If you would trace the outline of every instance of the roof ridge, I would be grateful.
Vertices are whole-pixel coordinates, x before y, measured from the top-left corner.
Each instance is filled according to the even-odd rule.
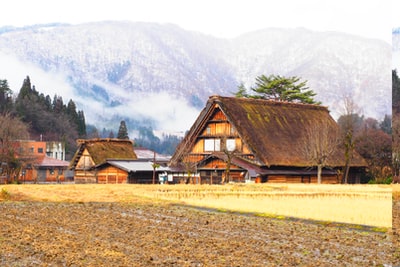
[[[77,143],[79,144],[83,143],[98,142],[128,142],[133,143],[133,141],[129,139],[125,139],[111,138],[93,138],[89,139],[77,139]]]
[[[258,103],[266,104],[271,105],[282,106],[286,105],[287,106],[292,106],[305,107],[324,110],[328,110],[328,107],[323,105],[315,104],[303,103],[299,102],[281,101],[273,100],[269,99],[251,98],[242,97],[228,96],[213,95],[209,97],[209,101],[222,101],[225,99],[231,99],[235,101],[244,101]]]

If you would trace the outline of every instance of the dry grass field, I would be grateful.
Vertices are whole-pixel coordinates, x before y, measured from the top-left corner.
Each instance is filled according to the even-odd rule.
[[[392,227],[392,214],[391,191],[390,186],[368,185],[320,185],[286,184],[276,185],[258,184],[248,185],[238,184],[223,186],[187,186],[183,185],[165,188],[160,187],[157,191],[153,191],[147,196],[177,201],[182,201],[187,204],[197,206],[207,207],[225,210],[244,212],[252,212],[262,216],[285,216],[308,219],[366,225],[381,227]]]
[[[17,200],[31,200],[55,202],[127,202],[136,198],[148,198],[160,201],[165,200],[189,205],[212,208],[220,210],[255,213],[261,216],[287,216],[308,219],[356,224],[390,228],[392,224],[392,190],[390,186],[378,185],[326,185],[282,184],[233,184],[221,186],[217,185],[93,185],[70,185],[12,185],[4,186],[0,189],[7,192]]]
[[[392,226],[392,198],[394,208],[396,199],[390,186],[367,185],[343,186],[318,185],[262,184],[211,186],[171,185],[0,185],[0,266],[396,266],[400,259],[388,227]],[[332,224],[329,222],[344,222],[367,225],[372,227],[349,227],[344,224]],[[328,222],[324,223],[305,220],[294,220],[288,217],[309,218]],[[336,213],[332,218],[329,211]],[[393,218],[398,214],[393,210]]]

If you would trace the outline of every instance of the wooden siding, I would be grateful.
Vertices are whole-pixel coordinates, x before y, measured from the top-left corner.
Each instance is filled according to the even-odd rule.
[[[204,153],[204,139],[199,139],[194,146],[191,151],[191,153]]]
[[[65,180],[64,174],[65,170],[63,169],[56,168],[52,169],[47,168],[45,169],[39,169],[33,168],[35,169],[26,169],[25,171],[25,175],[21,175],[18,180],[23,183],[31,183],[44,182],[49,183],[60,182],[64,182]],[[39,171],[40,173],[42,175],[39,175]],[[39,176],[43,175],[43,177]]]
[[[267,177],[263,177],[261,180],[262,182],[277,183],[318,183],[317,176],[300,175],[296,176],[292,175],[288,176],[280,175],[271,175]],[[325,184],[336,184],[340,183],[340,180],[337,175],[326,175],[322,177],[322,183]]]
[[[221,159],[215,159],[211,161],[206,163],[205,165],[201,166],[201,169],[214,169],[216,168],[220,170],[225,170],[227,165],[226,162]],[[230,168],[231,170],[236,169],[240,169],[240,167],[236,166],[233,164],[231,164]]]
[[[91,156],[86,148],[85,148],[76,166],[76,169],[87,169],[93,167],[95,164]]]
[[[79,170],[75,169],[74,180],[76,184],[95,183],[97,183],[97,179],[95,171],[81,170]]]
[[[213,120],[227,120],[227,119],[225,115],[217,105],[216,108],[212,117],[210,118]]]
[[[114,184],[127,183],[128,181],[128,173],[125,171],[120,169],[113,166],[108,166],[100,170],[98,170],[97,175],[97,180],[99,184]]]

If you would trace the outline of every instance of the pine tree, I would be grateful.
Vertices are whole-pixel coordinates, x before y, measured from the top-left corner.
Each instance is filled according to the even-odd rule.
[[[85,118],[84,113],[83,111],[78,111],[78,136],[81,138],[86,138],[87,134]]]
[[[79,121],[78,114],[76,110],[76,106],[73,100],[71,98],[67,105],[66,110],[66,114],[67,114],[69,118],[72,122],[78,129]]]
[[[10,88],[9,89],[8,81],[6,80],[0,80],[0,113],[4,113],[11,110],[12,104],[12,96],[11,98],[12,92]]]
[[[121,121],[120,124],[117,136],[118,139],[129,139],[128,132],[125,121]]]
[[[238,88],[238,90],[235,94],[234,92],[235,97],[240,98],[247,98],[250,96],[247,94],[247,90],[244,84],[242,83],[241,83]]]
[[[235,94],[236,97],[244,97],[260,99],[265,99],[277,101],[282,101],[302,103],[313,104],[319,104],[321,103],[314,100],[315,93],[306,86],[306,81],[300,81],[300,77],[285,77],[277,75],[272,75],[268,76],[262,75],[256,78],[255,87],[250,88],[253,94],[249,95],[246,93],[247,91],[243,84],[240,85],[237,92]]]
[[[57,113],[62,113],[64,109],[64,107],[63,100],[61,96],[54,95],[52,107],[54,112]]]
[[[32,88],[29,76],[28,76],[24,79],[23,84],[18,95],[18,99],[22,99],[30,96],[32,92]]]

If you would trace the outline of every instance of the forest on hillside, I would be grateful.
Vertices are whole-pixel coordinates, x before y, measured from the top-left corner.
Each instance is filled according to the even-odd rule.
[[[30,140],[43,141],[60,141],[65,143],[66,151],[66,159],[69,160],[75,152],[77,147],[76,140],[88,138],[117,138],[117,131],[120,129],[104,129],[100,130],[94,125],[86,124],[84,110],[78,110],[74,100],[70,99],[66,104],[62,97],[58,95],[51,97],[40,92],[31,81],[29,75],[22,81],[22,86],[16,95],[10,87],[6,79],[0,81],[0,116],[7,116],[20,121],[25,124],[28,131],[26,135]],[[138,124],[136,129],[139,134],[134,138],[135,146],[145,147],[161,154],[171,155],[182,138],[172,135],[163,135],[162,138],[155,136],[151,127]],[[126,129],[127,132],[131,129]]]
[[[31,140],[40,141],[60,141],[65,143],[66,151],[66,157],[70,157],[76,151],[76,139],[86,137],[86,128],[84,112],[81,110],[77,110],[75,103],[72,99],[65,104],[61,96],[56,95],[52,98],[48,95],[39,92],[31,82],[28,75],[24,80],[18,94],[14,95],[8,84],[7,80],[0,80],[0,114],[14,120],[16,124],[21,123],[25,125],[27,130],[26,136]]]

